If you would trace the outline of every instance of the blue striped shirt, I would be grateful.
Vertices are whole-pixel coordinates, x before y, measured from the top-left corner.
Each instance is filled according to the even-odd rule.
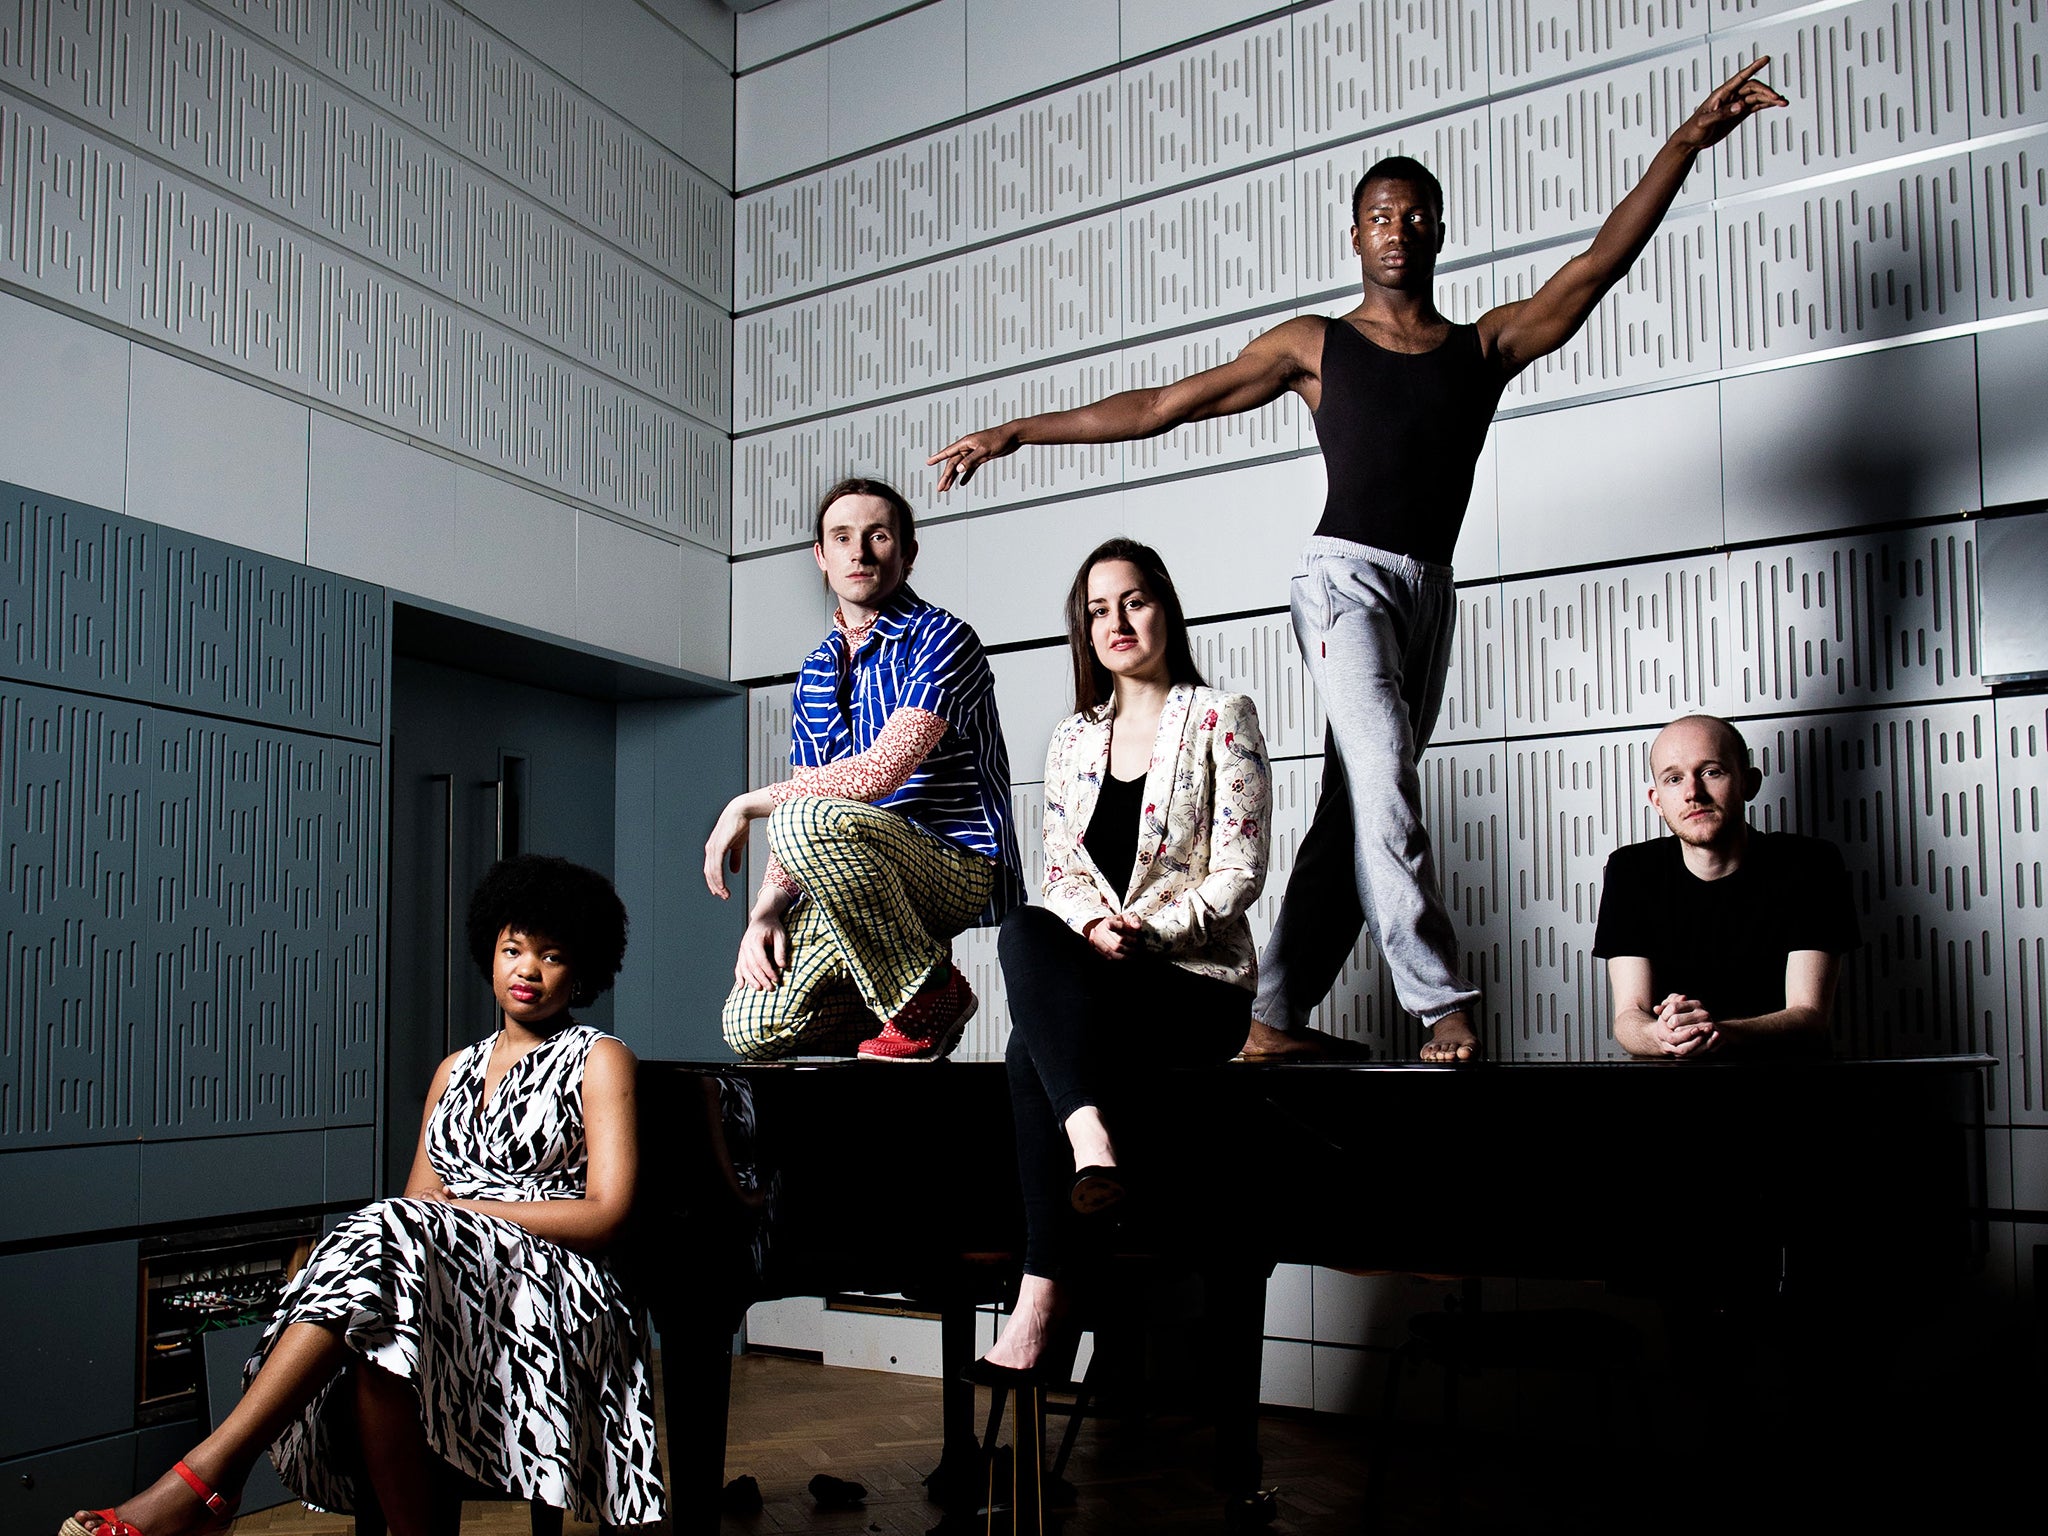
[[[793,689],[791,766],[818,767],[867,751],[897,708],[918,708],[945,720],[948,730],[904,785],[875,802],[962,847],[996,861],[999,870],[983,922],[993,923],[1025,897],[1009,797],[1009,766],[987,656],[971,626],[921,599],[905,584],[884,605],[854,657],[848,710],[839,704],[841,642],[835,632],[806,658]]]

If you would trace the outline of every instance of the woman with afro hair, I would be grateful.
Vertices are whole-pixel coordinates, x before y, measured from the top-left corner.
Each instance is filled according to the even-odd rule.
[[[603,1257],[631,1209],[636,1171],[634,1056],[624,1045],[569,1015],[610,988],[625,952],[627,914],[604,876],[559,858],[526,855],[498,862],[473,894],[467,924],[471,953],[490,982],[501,1020],[492,1036],[444,1060],[430,1086],[417,1154],[403,1196],[374,1203],[340,1222],[291,1283],[246,1369],[248,1388],[228,1418],[157,1483],[117,1509],[74,1515],[63,1536],[189,1536],[226,1527],[253,1462],[267,1447],[285,1483],[311,1505],[344,1512],[359,1507],[365,1479],[395,1536],[454,1532],[460,1515],[438,1461],[484,1484],[612,1526],[648,1525],[664,1515],[643,1321]]]

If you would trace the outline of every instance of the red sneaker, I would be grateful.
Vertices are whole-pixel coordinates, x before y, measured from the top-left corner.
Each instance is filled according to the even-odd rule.
[[[956,1048],[978,1004],[964,976],[951,964],[943,977],[920,990],[893,1019],[886,1021],[878,1035],[858,1045],[858,1055],[884,1061],[943,1059]]]

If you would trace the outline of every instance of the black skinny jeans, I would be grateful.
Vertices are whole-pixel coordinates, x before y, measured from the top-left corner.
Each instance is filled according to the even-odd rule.
[[[1142,954],[1111,961],[1045,907],[1012,910],[1002,925],[998,944],[1013,1025],[1006,1058],[1027,1227],[1025,1273],[1057,1280],[1066,1248],[1073,1151],[1062,1127],[1067,1116],[1093,1104],[1109,1119],[1150,1067],[1219,1063],[1237,1053],[1247,1036],[1253,994],[1249,990],[1189,972],[1156,955]]]

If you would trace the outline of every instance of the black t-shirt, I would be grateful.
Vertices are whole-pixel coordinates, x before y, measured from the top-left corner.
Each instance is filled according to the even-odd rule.
[[[1085,839],[1086,850],[1111,887],[1111,895],[1120,901],[1128,889],[1135,863],[1146,774],[1124,781],[1105,771]]]
[[[1665,837],[1619,849],[1607,861],[1593,952],[1596,957],[1633,956],[1650,960],[1655,998],[1676,992],[1699,1000],[1714,1018],[1750,1018],[1783,1009],[1786,956],[1801,949],[1843,954],[1860,943],[1850,885],[1838,850],[1832,843],[1788,833],[1752,832],[1741,864],[1735,872],[1714,882],[1699,879],[1686,870],[1679,838]]]

